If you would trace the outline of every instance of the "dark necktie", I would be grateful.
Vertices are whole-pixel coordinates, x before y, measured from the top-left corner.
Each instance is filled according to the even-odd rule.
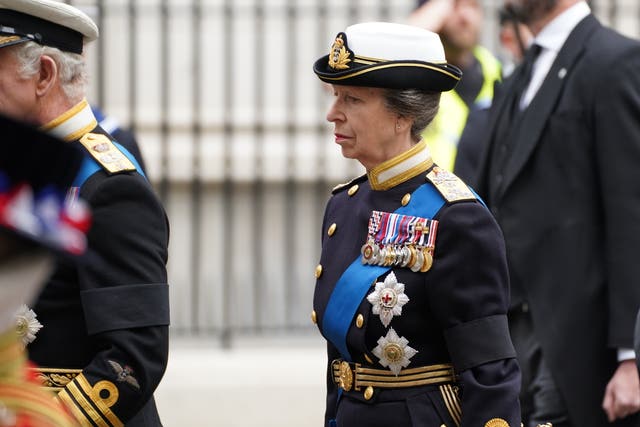
[[[529,48],[525,54],[519,72],[515,77],[513,88],[513,92],[514,96],[513,100],[514,104],[512,106],[514,115],[520,112],[519,105],[524,92],[528,86],[531,79],[533,67],[534,63],[542,49],[541,45],[533,44]]]

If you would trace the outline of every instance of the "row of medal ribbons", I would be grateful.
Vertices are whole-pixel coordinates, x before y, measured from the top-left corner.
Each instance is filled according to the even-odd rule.
[[[425,272],[429,270],[433,262],[433,254],[438,224],[437,220],[402,214],[378,211],[373,211],[369,220],[367,241],[361,248],[362,264],[386,266],[408,267],[415,272]]]

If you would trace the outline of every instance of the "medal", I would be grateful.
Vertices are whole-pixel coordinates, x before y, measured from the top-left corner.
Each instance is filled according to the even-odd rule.
[[[425,247],[422,251],[424,258],[424,262],[422,267],[419,272],[425,272],[429,271],[431,267],[433,262],[433,258],[430,249],[426,248]]]
[[[410,269],[414,272],[416,272],[420,271],[423,265],[424,261],[424,257],[423,253],[421,249],[415,249],[416,259],[416,261]]]
[[[363,245],[361,249],[362,259],[362,263],[365,264],[371,264],[371,263],[373,256],[373,247],[372,243],[368,241],[368,242]]]
[[[410,360],[418,351],[409,346],[406,338],[398,336],[394,329],[390,328],[387,335],[378,339],[378,344],[371,352],[378,358],[381,365],[388,368],[397,376],[403,367],[407,367],[410,363]]]
[[[409,297],[404,293],[405,285],[398,282],[396,277],[392,270],[385,278],[383,282],[377,282],[375,286],[375,290],[367,296],[367,300],[372,304],[372,314],[380,316],[381,323],[387,328],[394,316],[400,316],[402,312],[402,307],[409,301]]]

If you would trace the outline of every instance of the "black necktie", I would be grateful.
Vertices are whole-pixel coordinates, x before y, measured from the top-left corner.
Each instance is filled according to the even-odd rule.
[[[526,52],[518,74],[515,77],[513,88],[513,99],[514,105],[512,106],[514,114],[517,114],[520,110],[519,105],[525,90],[528,86],[531,79],[532,72],[534,63],[542,49],[540,45],[536,44],[532,44]]]

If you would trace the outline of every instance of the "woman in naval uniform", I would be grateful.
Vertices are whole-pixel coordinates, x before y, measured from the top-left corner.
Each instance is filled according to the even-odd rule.
[[[448,64],[438,35],[416,27],[387,23],[364,23],[348,27],[335,38],[329,54],[316,61],[314,71],[321,80],[332,85],[334,100],[327,116],[344,157],[358,160],[367,173],[347,184],[335,188],[324,213],[320,264],[317,268],[312,318],[328,342],[326,426],[349,427],[361,426],[488,427],[520,426],[519,390],[520,374],[507,327],[508,277],[502,234],[486,207],[460,179],[435,165],[420,134],[437,112],[441,92],[453,89],[461,77],[460,69]]]

